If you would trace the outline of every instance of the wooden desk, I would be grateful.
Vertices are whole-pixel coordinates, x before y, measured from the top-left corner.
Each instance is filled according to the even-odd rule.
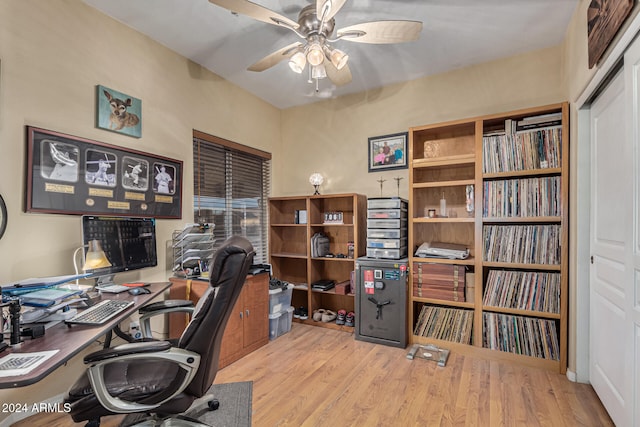
[[[46,330],[45,335],[39,338],[33,339],[26,338],[21,344],[12,346],[0,353],[0,357],[13,353],[22,353],[52,350],[59,350],[58,352],[28,374],[8,377],[0,377],[0,389],[27,386],[35,383],[41,380],[60,366],[64,364],[92,343],[109,332],[121,322],[137,311],[141,306],[145,305],[168,288],[172,284],[167,283],[152,283],[148,288],[152,293],[133,296],[126,292],[118,294],[102,294],[102,299],[131,300],[135,303],[121,313],[102,325],[97,326],[81,325],[68,325],[62,322]]]

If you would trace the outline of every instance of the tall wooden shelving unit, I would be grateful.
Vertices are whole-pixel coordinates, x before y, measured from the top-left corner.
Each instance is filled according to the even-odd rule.
[[[434,343],[453,350],[515,361],[564,373],[567,365],[568,265],[568,202],[569,174],[568,103],[551,105],[468,119],[411,128],[409,132],[410,189],[409,206],[409,246],[412,254],[422,242],[439,241],[466,245],[470,250],[470,258],[459,260],[409,257],[412,268],[418,262],[464,265],[473,274],[473,301],[448,301],[411,296],[409,307],[409,330],[412,343]],[[498,166],[492,169],[485,165],[492,154],[490,149],[483,150],[484,140],[525,118],[546,117],[550,114],[560,114],[560,125],[545,128],[554,135],[561,135],[557,165],[546,164],[517,168]],[[467,310],[473,322],[470,343],[462,343],[440,340],[416,334],[414,330],[424,306],[440,307],[444,309]],[[544,304],[519,305],[502,298],[502,304],[484,304],[487,289],[495,302],[503,292],[525,299],[527,289],[535,289],[539,295],[545,295]],[[533,191],[525,204],[541,206],[540,211],[521,213],[520,199],[493,197],[505,188],[526,188],[545,188]],[[497,144],[502,153],[515,152],[515,145],[523,145],[521,133],[543,130],[543,127],[515,132]],[[550,247],[555,257],[543,255],[520,262],[508,248],[535,248],[534,253],[546,253]],[[535,238],[525,244],[496,237],[509,235],[526,236],[527,232],[550,235],[549,239]],[[428,218],[427,209],[439,210],[439,202],[443,195],[447,202],[448,217]],[[474,185],[474,212],[468,213],[466,187]],[[485,197],[499,205],[498,214],[494,216],[496,209],[483,213]],[[547,194],[547,186],[557,186],[555,195]],[[525,278],[536,285],[525,289]],[[502,279],[510,275],[518,277],[510,282]],[[495,251],[497,240],[504,252]],[[543,279],[554,285],[541,286]],[[556,211],[548,215],[547,208]],[[548,245],[544,248],[540,247],[543,241]],[[508,327],[518,332],[509,333]]]
[[[350,280],[351,272],[355,270],[355,259],[366,254],[366,196],[358,194],[347,194],[280,197],[269,198],[269,253],[274,277],[293,284],[292,305],[297,308],[302,306],[308,309],[310,319],[293,321],[352,332],[354,327],[312,321],[313,310],[320,308],[324,309],[354,311],[355,303],[353,293],[345,295],[336,294],[335,289],[327,291],[311,290],[311,283],[321,279],[333,279],[338,283]],[[349,241],[354,243],[354,258],[341,258],[311,257],[311,237],[317,232],[325,232],[330,238],[330,253],[347,255]],[[324,222],[324,212],[343,212],[343,224],[328,224]],[[296,211],[306,211],[307,224],[295,224]]]

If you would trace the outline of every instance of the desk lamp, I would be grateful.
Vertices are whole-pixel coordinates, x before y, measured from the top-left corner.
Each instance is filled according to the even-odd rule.
[[[107,267],[112,265],[107,258],[101,246],[100,240],[90,240],[88,244],[81,246],[74,251],[73,258],[74,266],[76,275],[78,276],[77,253],[84,248],[88,248],[82,269],[83,271]],[[78,279],[76,279],[76,285],[79,285]]]
[[[100,241],[96,240],[90,240],[88,244],[88,250],[86,256],[84,265],[82,269],[83,271],[109,267],[112,265],[107,258],[101,246]]]

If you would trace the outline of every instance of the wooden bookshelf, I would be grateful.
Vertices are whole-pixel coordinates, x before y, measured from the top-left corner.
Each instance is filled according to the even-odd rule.
[[[336,312],[340,309],[354,312],[355,304],[353,290],[351,294],[343,295],[336,293],[334,288],[328,291],[311,290],[311,283],[321,279],[333,279],[337,283],[350,280],[351,272],[355,270],[355,259],[366,254],[366,210],[367,200],[365,195],[351,193],[345,194],[280,197],[269,198],[269,256],[273,269],[273,276],[279,279],[293,284],[292,306],[308,308],[309,319],[305,320],[294,319],[294,321],[322,327],[352,332],[355,328],[331,323],[317,322],[312,320],[314,310],[321,308]],[[330,253],[348,255],[348,244],[353,241],[354,249],[354,258],[343,258],[311,257],[311,236],[322,231],[330,237]],[[339,224],[324,223],[324,212],[343,212],[343,223]],[[295,224],[296,211],[306,211],[307,222],[303,224]]]
[[[408,325],[412,343],[433,343],[461,351],[521,362],[527,365],[566,372],[567,362],[568,270],[568,187],[569,172],[568,103],[551,105],[411,128],[409,132],[409,229],[410,263],[433,263],[463,265],[473,276],[473,301],[448,301],[410,296]],[[470,344],[464,344],[415,334],[424,306],[471,311],[473,323]],[[427,241],[462,244],[469,248],[471,256],[464,260],[411,257],[418,246]],[[429,208],[439,212],[439,201],[443,194],[447,204],[447,216],[430,218],[426,214]],[[514,128],[530,128],[533,121],[551,114],[555,115],[548,125],[520,131]],[[503,334],[505,321],[517,332]],[[473,201],[469,204],[468,187],[473,185]],[[488,290],[494,293],[485,305],[485,294]],[[558,251],[551,254],[538,254],[554,247]],[[515,282],[513,277],[527,279],[527,284]],[[513,280],[506,285],[501,281],[503,276]],[[494,281],[490,289],[487,282],[490,275]],[[512,277],[509,272],[527,272]],[[533,253],[519,250],[529,248]]]

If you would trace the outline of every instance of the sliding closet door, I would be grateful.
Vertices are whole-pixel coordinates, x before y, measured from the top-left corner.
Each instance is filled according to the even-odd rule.
[[[637,359],[640,348],[640,323],[638,319],[640,280],[640,207],[638,194],[639,188],[638,125],[640,118],[638,107],[640,100],[639,86],[640,80],[640,49],[631,47],[625,58],[624,68],[591,105],[591,246],[592,262],[590,274],[590,381],[617,426],[635,426],[640,419],[635,415],[637,403],[638,377]]]
[[[631,280],[626,287],[625,311],[628,318],[625,331],[630,337],[628,344],[629,361],[627,373],[631,382],[629,392],[630,405],[627,415],[632,418],[629,425],[640,426],[640,40],[636,39],[625,54],[625,73],[626,91],[630,106],[630,132],[633,155],[633,186],[631,195],[629,199],[633,201],[632,222],[629,229],[633,234],[633,245],[630,258],[633,271]]]

